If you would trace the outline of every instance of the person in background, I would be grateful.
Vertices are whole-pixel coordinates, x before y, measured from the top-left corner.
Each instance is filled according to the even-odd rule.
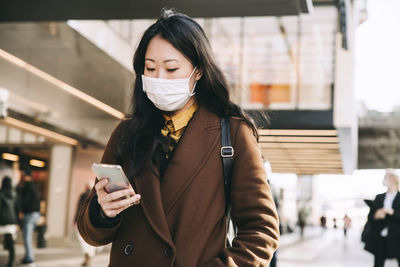
[[[40,197],[37,189],[35,185],[32,180],[31,173],[29,169],[21,170],[21,181],[17,188],[18,202],[19,208],[22,214],[21,225],[23,236],[25,251],[25,257],[21,260],[21,264],[29,264],[34,262],[34,257],[32,241],[32,236],[37,222],[40,216]]]
[[[333,218],[333,228],[336,229],[337,229],[337,219],[335,218]]]
[[[303,239],[304,235],[304,230],[307,223],[307,218],[309,214],[306,206],[301,206],[298,211],[298,222],[297,222],[300,228],[300,235]]]
[[[5,176],[2,181],[1,185],[0,194],[0,225],[2,230],[0,232],[4,233],[4,245],[5,249],[9,251],[9,258],[6,267],[12,267],[14,263],[15,257],[14,239],[13,235],[15,235],[17,230],[18,216],[18,209],[16,195],[12,187],[12,180],[9,176]]]
[[[344,222],[343,226],[344,236],[347,237],[347,231],[350,229],[352,220],[351,219],[347,214],[345,214],[343,220],[343,224]]]
[[[325,215],[322,215],[320,218],[320,225],[323,230],[326,230],[327,226],[327,219]]]
[[[387,188],[387,192],[382,194],[377,195],[370,208],[370,212],[368,216],[368,221],[371,227],[367,238],[366,239],[365,249],[375,255],[374,262],[374,267],[383,267],[386,259],[396,258],[400,267],[400,204],[399,181],[399,177],[393,169],[387,169],[383,181],[383,185]]]
[[[75,215],[74,220],[74,224],[78,240],[84,253],[84,260],[81,265],[82,266],[90,266],[91,264],[92,259],[95,255],[96,251],[96,247],[90,245],[84,241],[84,240],[79,233],[79,232],[76,226],[78,218],[79,213],[86,200],[89,195],[91,189],[94,185],[94,181],[89,181],[86,185],[85,191],[80,195]]]

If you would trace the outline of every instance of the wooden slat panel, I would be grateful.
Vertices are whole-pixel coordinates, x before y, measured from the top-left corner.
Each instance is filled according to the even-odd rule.
[[[335,165],[342,166],[342,162],[340,161],[317,161],[313,160],[307,161],[308,160],[298,161],[294,161],[289,159],[285,160],[281,159],[282,160],[276,160],[266,159],[272,164],[277,164],[296,165]]]
[[[275,169],[273,165],[272,167],[272,172],[276,171],[277,170],[287,170],[285,171],[293,170],[297,170],[303,172],[319,172],[330,171],[341,172],[342,170],[342,168],[328,168],[330,169],[324,168],[313,168],[309,167],[305,168],[299,168],[293,167],[291,168],[287,167],[289,168],[276,167]]]
[[[341,153],[340,153],[338,133],[336,130],[259,130],[260,137],[259,142],[264,158],[270,162],[273,172],[305,174],[317,174],[324,173],[341,174],[343,173]]]
[[[339,141],[340,140],[336,137],[308,137],[301,136],[303,137],[293,136],[260,136],[259,141],[260,142],[287,142],[308,143],[338,143]]]
[[[260,146],[263,148],[293,148],[308,149],[312,148],[313,149],[339,149],[339,148],[338,144],[330,144],[310,143],[260,143]]]
[[[320,168],[321,169],[303,168],[281,168],[277,167],[272,169],[273,172],[290,172],[294,173],[298,172],[305,173],[311,173],[309,172],[315,173],[334,172],[338,173],[342,172],[342,169],[340,168],[335,169],[333,168],[326,169]]]
[[[332,170],[322,170],[318,171],[304,170],[299,170],[295,169],[291,170],[287,169],[274,169],[273,172],[278,173],[289,173],[304,174],[308,174],[312,175],[317,174],[343,174],[343,171],[341,170],[336,171]]]
[[[278,130],[264,129],[260,129],[259,132],[260,135],[264,135],[289,136],[338,136],[338,134],[337,130]]]
[[[340,161],[341,163],[341,158],[339,154],[331,155],[312,155],[314,154],[308,155],[306,154],[299,156],[291,154],[269,154],[263,153],[264,158],[265,158],[271,161],[272,160],[283,160],[287,159],[301,161],[323,160],[336,161]]]
[[[336,155],[340,155],[339,149],[336,150],[332,149],[328,150],[322,149],[314,149],[316,150],[308,149],[280,149],[266,148],[262,148],[262,153],[266,155],[289,155],[287,154],[296,155],[324,155],[329,155],[331,156]]]
[[[271,166],[288,166],[286,167],[294,166],[307,166],[314,167],[342,167],[342,163],[340,162],[298,162],[288,161],[284,162],[270,161]]]

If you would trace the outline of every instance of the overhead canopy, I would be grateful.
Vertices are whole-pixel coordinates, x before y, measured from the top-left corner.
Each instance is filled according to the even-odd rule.
[[[76,139],[86,144],[89,139],[98,144],[105,145],[113,129],[120,119],[106,112],[93,104],[100,101],[102,106],[107,105],[106,110],[114,110],[123,115],[129,112],[130,96],[133,76],[131,72],[94,44],[63,22],[53,22],[49,23],[0,23],[0,71],[1,75],[0,86],[10,92],[10,99],[8,104],[9,116],[26,123],[33,123],[37,126],[43,128],[53,126],[51,130]],[[12,127],[19,127],[13,123]],[[39,121],[46,124],[37,124]]]
[[[259,130],[260,137],[259,141],[264,158],[270,162],[273,172],[284,173],[311,174],[343,174],[342,159],[340,149],[338,132],[335,130]]]
[[[158,16],[161,8],[165,6],[177,8],[180,11],[194,17],[226,17],[249,16],[273,16],[296,15],[303,13],[311,13],[313,5],[311,0],[218,0],[203,0],[199,1],[189,0],[152,0],[148,1],[130,0],[115,0],[111,1],[107,0],[71,0],[67,1],[63,0],[51,0],[33,1],[29,0],[9,1],[0,0],[0,21],[63,21],[71,19],[83,19],[87,20],[92,19],[108,20],[113,19],[137,19],[154,18]]]

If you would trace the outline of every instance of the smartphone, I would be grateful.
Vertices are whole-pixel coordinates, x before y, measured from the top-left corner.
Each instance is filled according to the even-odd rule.
[[[93,163],[91,167],[97,178],[100,180],[104,178],[108,178],[109,182],[105,187],[105,191],[108,193],[114,192],[120,190],[129,188],[130,184],[121,166],[119,165]]]

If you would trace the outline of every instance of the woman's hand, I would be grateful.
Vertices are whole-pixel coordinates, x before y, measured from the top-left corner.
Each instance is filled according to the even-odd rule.
[[[136,194],[131,186],[127,189],[116,191],[111,193],[107,193],[104,189],[108,182],[108,179],[101,179],[95,186],[96,194],[97,192],[98,202],[105,216],[112,218],[116,217],[119,213],[135,204],[139,204],[141,197],[139,194]]]
[[[382,208],[380,209],[379,209],[375,212],[374,217],[377,220],[381,219],[385,219],[386,215],[386,211]]]

